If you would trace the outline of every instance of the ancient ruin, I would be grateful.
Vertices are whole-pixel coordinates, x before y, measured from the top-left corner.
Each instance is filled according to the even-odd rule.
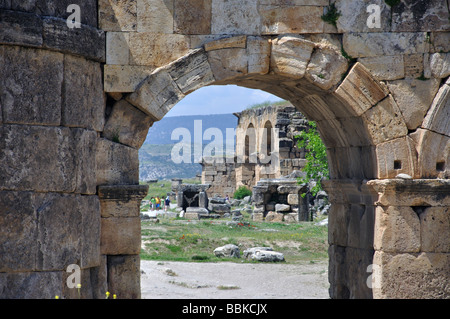
[[[184,96],[204,86],[232,84],[265,90],[286,100],[309,119],[315,120],[328,151],[331,179],[324,184],[332,205],[329,217],[329,277],[331,298],[450,298],[450,267],[450,120],[450,42],[448,1],[436,0],[413,2],[402,0],[391,6],[382,0],[301,0],[297,1],[245,0],[98,0],[72,1],[78,5],[68,11],[68,1],[0,1],[0,254],[0,298],[77,298],[77,291],[68,285],[68,279],[80,278],[82,298],[102,298],[106,289],[122,298],[140,298],[139,221],[138,210],[144,191],[138,184],[138,152],[152,123],[159,120]],[[336,12],[330,11],[330,2],[335,3]]]
[[[212,185],[208,192],[210,196],[233,196],[235,190],[241,186],[245,186],[251,189],[260,179],[269,178],[278,178],[289,174],[296,170],[301,170],[305,163],[304,149],[298,149],[294,137],[307,128],[307,119],[290,104],[271,106],[262,108],[248,109],[235,114],[238,118],[238,123],[236,129],[236,150],[234,155],[227,154],[227,157],[202,158],[202,183],[207,183]]]

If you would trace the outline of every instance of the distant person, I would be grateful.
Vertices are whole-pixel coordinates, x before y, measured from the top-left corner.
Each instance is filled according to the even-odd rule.
[[[167,210],[170,205],[170,200],[169,196],[167,196],[164,203],[165,205],[164,210],[165,208],[165,212],[167,212]]]
[[[151,210],[153,211],[155,210],[156,200],[154,197],[151,197],[150,201],[151,203]]]
[[[160,209],[161,201],[159,197],[157,195],[155,199],[156,209],[158,211]]]

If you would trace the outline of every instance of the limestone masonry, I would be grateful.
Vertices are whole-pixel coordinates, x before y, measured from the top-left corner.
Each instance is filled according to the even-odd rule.
[[[138,152],[152,123],[161,119],[176,103],[195,90],[210,85],[232,84],[264,90],[288,101],[308,119],[316,121],[327,150],[331,177],[324,185],[332,204],[329,216],[329,277],[331,298],[450,298],[450,31],[448,0],[402,1],[391,7],[382,0],[285,0],[72,0],[5,0],[0,5],[0,298],[78,298],[78,291],[67,284],[77,275],[80,280],[82,298],[104,298],[106,290],[120,298],[140,298],[140,236],[139,205],[147,190],[138,181]],[[70,28],[68,4],[79,5],[80,27]],[[79,273],[66,271],[70,265],[76,265]],[[369,5],[377,5],[379,12],[367,10]],[[251,178],[245,167],[240,174]],[[339,14],[332,12],[331,2]]]

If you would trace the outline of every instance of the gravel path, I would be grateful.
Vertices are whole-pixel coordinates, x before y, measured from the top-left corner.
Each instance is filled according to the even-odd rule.
[[[141,260],[141,299],[304,299],[324,299],[329,298],[328,290],[329,286],[328,279],[328,262],[293,264],[254,264],[225,262],[221,263],[159,262]]]

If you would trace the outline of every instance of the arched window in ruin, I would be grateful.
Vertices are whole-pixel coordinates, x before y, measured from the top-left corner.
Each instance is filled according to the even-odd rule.
[[[273,148],[272,147],[272,125],[270,121],[266,121],[265,125],[264,123],[263,140],[262,138],[261,152],[265,152],[265,155],[270,156],[272,152]]]
[[[245,162],[250,163],[255,163],[254,158],[256,155],[256,135],[254,125],[250,123],[247,128],[245,136],[244,156]]]

